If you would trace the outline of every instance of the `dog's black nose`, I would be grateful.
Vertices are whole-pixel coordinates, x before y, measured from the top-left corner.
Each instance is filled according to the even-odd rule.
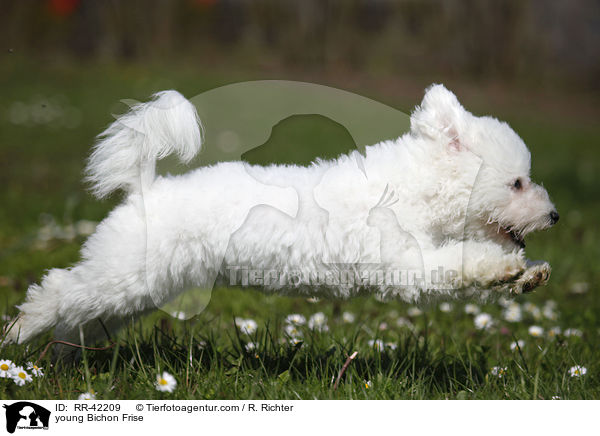
[[[559,220],[559,215],[557,211],[553,211],[548,215],[550,216],[551,224],[556,224]]]

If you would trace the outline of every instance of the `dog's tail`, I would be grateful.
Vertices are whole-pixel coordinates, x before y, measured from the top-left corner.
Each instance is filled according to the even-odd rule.
[[[202,139],[201,126],[195,107],[178,92],[170,90],[156,93],[150,102],[137,104],[127,113],[121,116],[102,133],[98,137],[86,169],[86,180],[92,184],[92,192],[99,198],[105,197],[117,189],[123,189],[128,193],[140,192],[154,182],[156,161],[173,153],[177,154],[182,162],[187,163],[200,151]]]

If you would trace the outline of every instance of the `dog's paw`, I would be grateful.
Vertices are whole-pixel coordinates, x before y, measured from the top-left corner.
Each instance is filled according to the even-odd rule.
[[[549,263],[541,261],[530,264],[520,277],[516,280],[515,284],[511,288],[511,292],[516,295],[530,292],[537,287],[545,285],[548,281],[551,271],[551,267]]]

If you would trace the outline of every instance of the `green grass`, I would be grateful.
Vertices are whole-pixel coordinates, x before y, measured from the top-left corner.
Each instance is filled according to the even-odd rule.
[[[52,366],[49,355],[37,362],[47,374],[22,387],[0,377],[0,398],[73,398],[92,388],[100,399],[128,398],[231,399],[251,398],[414,399],[549,399],[556,395],[564,399],[600,399],[600,334],[598,287],[600,249],[598,245],[600,153],[597,146],[600,134],[586,124],[547,118],[541,110],[483,107],[509,121],[532,149],[534,178],[548,189],[563,218],[555,229],[528,238],[528,257],[548,260],[554,267],[549,286],[515,300],[542,309],[549,299],[556,302],[557,319],[537,318],[527,311],[521,323],[505,322],[499,304],[481,305],[481,310],[492,315],[496,324],[486,332],[475,328],[472,315],[464,313],[465,302],[454,302],[451,312],[441,312],[438,306],[425,307],[420,315],[408,316],[409,306],[400,302],[383,303],[363,297],[347,301],[318,301],[264,295],[253,290],[215,289],[207,309],[191,321],[177,321],[159,310],[129,326],[114,337],[117,346],[104,351],[88,351],[75,363]],[[225,83],[259,77],[249,74],[219,76],[187,69],[124,67],[50,67],[43,69],[18,63],[0,68],[3,86],[0,95],[0,314],[13,316],[29,284],[38,281],[46,268],[68,266],[77,261],[83,237],[53,238],[42,244],[37,234],[50,217],[62,228],[82,220],[100,221],[120,199],[98,202],[86,192],[80,178],[92,139],[110,120],[120,98],[143,99],[160,88],[175,87],[189,96]],[[354,147],[345,129],[319,117],[304,116],[287,120],[279,124],[268,143],[245,156],[250,162],[285,161],[305,163],[317,156],[334,156]],[[17,100],[33,108],[56,96],[63,107],[79,110],[79,124],[71,128],[57,126],[58,122],[15,124],[9,120]],[[307,318],[320,311],[328,317],[329,332],[319,333],[302,326],[303,343],[289,344],[283,329],[286,315],[299,312]],[[36,360],[51,337],[50,333],[26,346],[8,346],[0,351],[0,359],[10,359],[19,364]],[[583,336],[531,337],[528,332],[529,325],[580,329]],[[158,371],[170,371],[179,382],[173,394],[157,392],[153,386]],[[234,327],[234,317],[252,318],[259,324],[256,332],[248,337]],[[358,351],[335,392],[332,385],[349,353]],[[396,349],[374,350],[367,342],[378,339],[395,344]],[[587,374],[581,378],[570,377],[567,370],[574,365],[586,366]],[[575,283],[587,283],[588,291],[582,295],[571,292]],[[385,102],[406,109],[415,101],[391,101],[388,95]],[[510,344],[518,338],[527,341],[522,350],[511,351]],[[507,367],[503,378],[490,374],[494,366]],[[344,312],[354,313],[356,320],[347,324],[341,319]],[[398,325],[398,319],[410,319],[411,327]],[[257,343],[256,350],[246,351],[247,342]]]

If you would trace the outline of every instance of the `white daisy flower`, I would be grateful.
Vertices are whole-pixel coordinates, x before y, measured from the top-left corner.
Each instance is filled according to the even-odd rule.
[[[186,320],[187,318],[187,316],[185,312],[181,311],[174,311],[169,314],[174,318],[175,318],[179,320]]]
[[[350,312],[345,312],[342,314],[342,318],[345,323],[354,323],[355,319],[355,315]]]
[[[84,236],[88,236],[95,232],[96,226],[97,228],[97,223],[93,221],[83,220],[79,220],[75,225],[75,229],[78,235]]]
[[[289,337],[289,343],[293,345],[297,345],[297,344],[302,342],[302,338],[295,337],[291,337],[290,339]]]
[[[577,365],[575,366],[574,366],[569,369],[569,373],[571,377],[579,377],[586,374],[587,373],[587,369],[584,367]]]
[[[254,320],[250,319],[236,318],[235,321],[236,326],[239,328],[242,333],[249,335],[251,335],[256,332],[257,328],[257,324]]]
[[[0,378],[9,378],[11,377],[10,372],[10,370],[14,368],[15,366],[13,362],[9,360],[0,360]]]
[[[369,389],[372,388],[372,383],[369,379],[369,381],[365,381],[364,383],[365,389]]]
[[[589,284],[586,282],[577,282],[572,285],[570,291],[574,294],[582,294],[586,293],[589,289]]]
[[[245,345],[245,350],[248,352],[255,350],[257,346],[256,343],[252,342],[250,342]]]
[[[547,335],[552,338],[553,337],[555,337],[561,334],[562,332],[561,328],[559,326],[555,326],[548,330],[548,331]]]
[[[380,331],[384,331],[388,329],[388,324],[385,322],[383,322],[379,324],[378,328]]]
[[[376,340],[369,340],[368,343],[369,347],[374,349],[377,351],[383,352],[385,347],[385,345],[382,340],[378,339]]]
[[[514,301],[510,299],[504,298],[506,297],[500,297],[498,300],[498,304],[503,307],[506,308],[510,306],[510,305],[514,303]]]
[[[501,378],[507,373],[507,367],[504,367],[494,366],[490,371],[491,374],[496,377]]]
[[[480,308],[477,305],[469,303],[470,304],[466,304],[464,309],[466,314],[470,314],[474,315],[479,313],[480,312]]]
[[[506,321],[511,322],[520,322],[522,319],[522,313],[521,306],[515,302],[511,302],[505,309],[503,312],[503,317]]]
[[[10,375],[13,380],[18,386],[22,386],[29,382],[33,380],[31,375],[25,371],[22,366],[14,366],[10,371]]]
[[[551,399],[554,400],[559,400],[562,398],[559,396],[552,396]]]
[[[539,337],[543,336],[544,332],[544,330],[542,327],[534,325],[533,325],[529,327],[528,331],[530,335],[535,337]]]
[[[85,392],[79,395],[78,400],[95,400],[96,398],[96,396],[94,392],[93,391],[91,392]]]
[[[402,317],[399,317],[396,321],[396,325],[399,327],[404,327],[413,328],[413,324],[406,318]]]
[[[313,330],[324,332],[329,330],[327,324],[327,318],[322,312],[318,312],[311,316],[308,322],[308,327]]]
[[[447,313],[451,312],[453,308],[452,304],[451,304],[447,302],[442,302],[439,306],[439,310],[442,312]]]
[[[544,307],[542,310],[543,316],[548,319],[551,320],[555,320],[558,318],[558,314],[556,313],[554,309],[548,306],[544,306]]]
[[[170,374],[166,372],[161,373],[156,376],[156,381],[154,385],[157,390],[163,392],[168,392],[170,393],[174,391],[177,385],[176,379]]]
[[[35,377],[43,377],[44,375],[43,370],[44,369],[40,368],[31,362],[28,362],[27,365],[27,369],[31,371]]]
[[[417,307],[410,307],[407,311],[408,316],[412,317],[416,317],[422,315],[423,312]]]
[[[298,326],[303,325],[306,323],[306,319],[303,315],[299,314],[291,314],[286,317],[285,323]]]
[[[542,312],[537,306],[532,303],[528,302],[527,302],[523,304],[523,309],[527,312],[532,315],[532,317],[536,320],[538,320],[542,318]]]
[[[564,336],[567,337],[573,336],[577,337],[581,337],[583,336],[583,332],[581,330],[574,328],[569,328],[564,331]]]
[[[384,345],[393,351],[397,349],[397,344],[392,342],[388,342]]]
[[[300,337],[302,336],[302,332],[298,327],[297,325],[290,324],[285,326],[285,332],[288,336],[293,337]]]
[[[492,316],[486,313],[481,313],[475,316],[474,323],[476,328],[482,330],[486,330],[493,326],[493,321]]]
[[[520,349],[522,350],[525,345],[525,341],[523,340],[520,340],[513,342],[510,344],[510,349],[513,351],[517,351],[515,350]]]

